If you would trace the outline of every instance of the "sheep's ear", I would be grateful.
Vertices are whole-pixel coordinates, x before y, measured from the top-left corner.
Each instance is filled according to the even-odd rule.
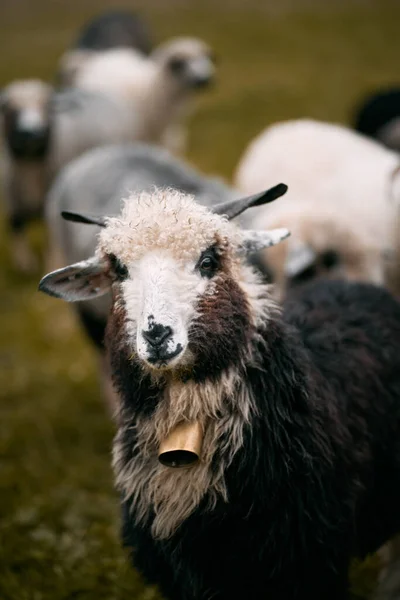
[[[289,230],[285,228],[274,229],[265,231],[259,230],[245,230],[243,236],[243,240],[240,246],[240,251],[245,254],[250,254],[255,253],[261,250],[275,245],[287,238],[290,234]]]
[[[96,256],[85,261],[79,262],[67,267],[54,271],[43,277],[39,284],[39,290],[51,296],[64,299],[69,302],[79,301],[92,299],[103,295],[109,291],[112,282],[106,273],[105,266]]]
[[[286,260],[284,270],[287,277],[292,278],[297,276],[316,263],[317,258],[317,254],[313,248],[307,244],[302,242],[300,242],[290,246]]]

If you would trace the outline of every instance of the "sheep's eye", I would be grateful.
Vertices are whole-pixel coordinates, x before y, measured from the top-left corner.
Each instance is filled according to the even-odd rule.
[[[197,267],[202,275],[205,277],[211,278],[217,270],[219,263],[219,258],[216,252],[216,248],[211,248],[203,252],[198,262]]]
[[[332,269],[337,266],[340,262],[340,258],[338,254],[335,250],[328,250],[322,254],[321,257],[321,262],[323,266],[327,269]]]
[[[170,68],[173,73],[178,74],[182,72],[184,70],[185,66],[185,60],[182,58],[175,57],[170,60],[169,65]]]
[[[201,261],[200,268],[201,270],[206,271],[210,271],[214,266],[214,262],[212,258],[210,257],[206,257]]]
[[[108,256],[111,264],[112,269],[115,275],[118,280],[122,281],[127,278],[128,274],[128,270],[126,266],[114,255],[113,254]]]

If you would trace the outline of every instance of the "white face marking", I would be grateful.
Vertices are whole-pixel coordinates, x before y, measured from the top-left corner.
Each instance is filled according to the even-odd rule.
[[[19,114],[17,124],[19,130],[25,131],[29,131],[34,132],[41,129],[46,125],[44,116],[40,110],[32,108],[28,108],[23,110]]]
[[[196,262],[187,260],[183,262],[176,259],[166,250],[150,251],[129,267],[130,278],[123,283],[123,291],[127,320],[127,331],[139,357],[154,368],[171,367],[188,360],[188,330],[195,315],[198,298],[205,293],[210,281],[202,276],[195,270]]]

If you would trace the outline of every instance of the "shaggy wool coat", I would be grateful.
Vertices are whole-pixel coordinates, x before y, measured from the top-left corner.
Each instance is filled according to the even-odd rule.
[[[150,511],[144,522],[136,518],[135,505],[129,500],[123,501],[123,536],[125,544],[131,549],[133,562],[148,582],[157,583],[168,600],[296,600],[342,600],[348,597],[348,567],[352,555],[364,556],[373,551],[400,529],[400,327],[400,305],[384,290],[371,285],[340,282],[317,282],[305,287],[263,326],[252,332],[248,342],[252,348],[253,359],[241,366],[242,338],[245,320],[236,319],[230,332],[232,343],[226,353],[214,351],[191,376],[198,381],[216,384],[224,371],[237,368],[256,405],[249,423],[244,429],[242,446],[225,472],[227,499],[220,497],[210,506],[206,494],[190,516],[167,539],[155,539],[151,531],[154,514]],[[120,314],[114,310],[109,321],[107,337],[115,384],[122,402],[119,436],[122,452],[121,461],[129,462],[138,450],[135,444],[135,421],[150,416],[162,400],[163,383],[156,384],[127,353]],[[216,469],[227,448],[219,448],[211,466]],[[226,398],[234,412],[236,397]]]

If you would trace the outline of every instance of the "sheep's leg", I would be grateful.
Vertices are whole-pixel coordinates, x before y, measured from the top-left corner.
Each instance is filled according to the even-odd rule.
[[[26,235],[26,220],[16,214],[10,217],[11,241],[11,254],[14,265],[19,271],[29,274],[37,271],[38,267],[38,261],[31,248]]]

